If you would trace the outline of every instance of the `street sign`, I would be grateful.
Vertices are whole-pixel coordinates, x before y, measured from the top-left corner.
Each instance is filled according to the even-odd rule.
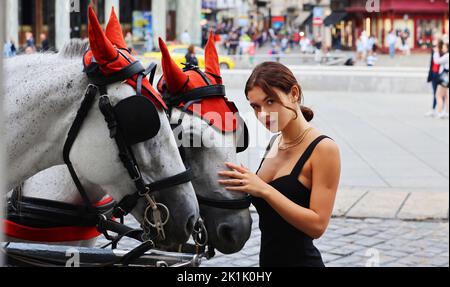
[[[272,19],[272,27],[276,29],[279,29],[283,27],[285,21],[284,16],[273,16]]]
[[[321,7],[314,7],[313,12],[313,21],[312,21],[314,26],[319,26],[323,25],[323,8]]]

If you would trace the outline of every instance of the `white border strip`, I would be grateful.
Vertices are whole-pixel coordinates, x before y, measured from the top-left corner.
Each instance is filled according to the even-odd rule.
[[[5,38],[6,14],[5,15],[6,7],[6,1],[0,1],[0,134],[4,135],[3,118],[3,85],[2,81],[3,65],[3,46]],[[4,180],[4,163],[5,159],[4,155],[5,151],[4,148],[3,137],[0,137],[0,190],[2,191],[5,189]],[[0,195],[0,218],[4,218],[4,208],[3,210],[4,197]],[[3,234],[4,236],[2,221],[0,221],[0,242],[3,242]],[[3,265],[3,256],[0,252],[0,267],[4,266]],[[2,192],[0,194],[4,194]]]

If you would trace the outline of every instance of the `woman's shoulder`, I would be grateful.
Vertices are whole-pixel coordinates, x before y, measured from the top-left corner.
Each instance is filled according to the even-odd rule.
[[[331,160],[335,161],[333,160],[339,159],[340,155],[340,150],[338,145],[333,139],[329,137],[325,137],[317,144],[313,157],[313,162],[328,162]]]

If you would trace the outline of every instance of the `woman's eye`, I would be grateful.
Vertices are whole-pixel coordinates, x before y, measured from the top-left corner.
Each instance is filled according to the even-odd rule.
[[[273,100],[269,100],[266,102],[270,105],[271,105],[275,102]]]

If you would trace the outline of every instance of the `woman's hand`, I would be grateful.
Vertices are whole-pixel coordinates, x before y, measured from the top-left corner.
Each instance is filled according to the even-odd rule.
[[[255,174],[245,167],[236,165],[231,163],[225,163],[226,166],[234,171],[222,171],[218,173],[221,176],[230,178],[223,180],[218,180],[219,184],[226,186],[226,190],[247,193],[255,197],[263,198],[270,192],[271,186],[265,182]]]

